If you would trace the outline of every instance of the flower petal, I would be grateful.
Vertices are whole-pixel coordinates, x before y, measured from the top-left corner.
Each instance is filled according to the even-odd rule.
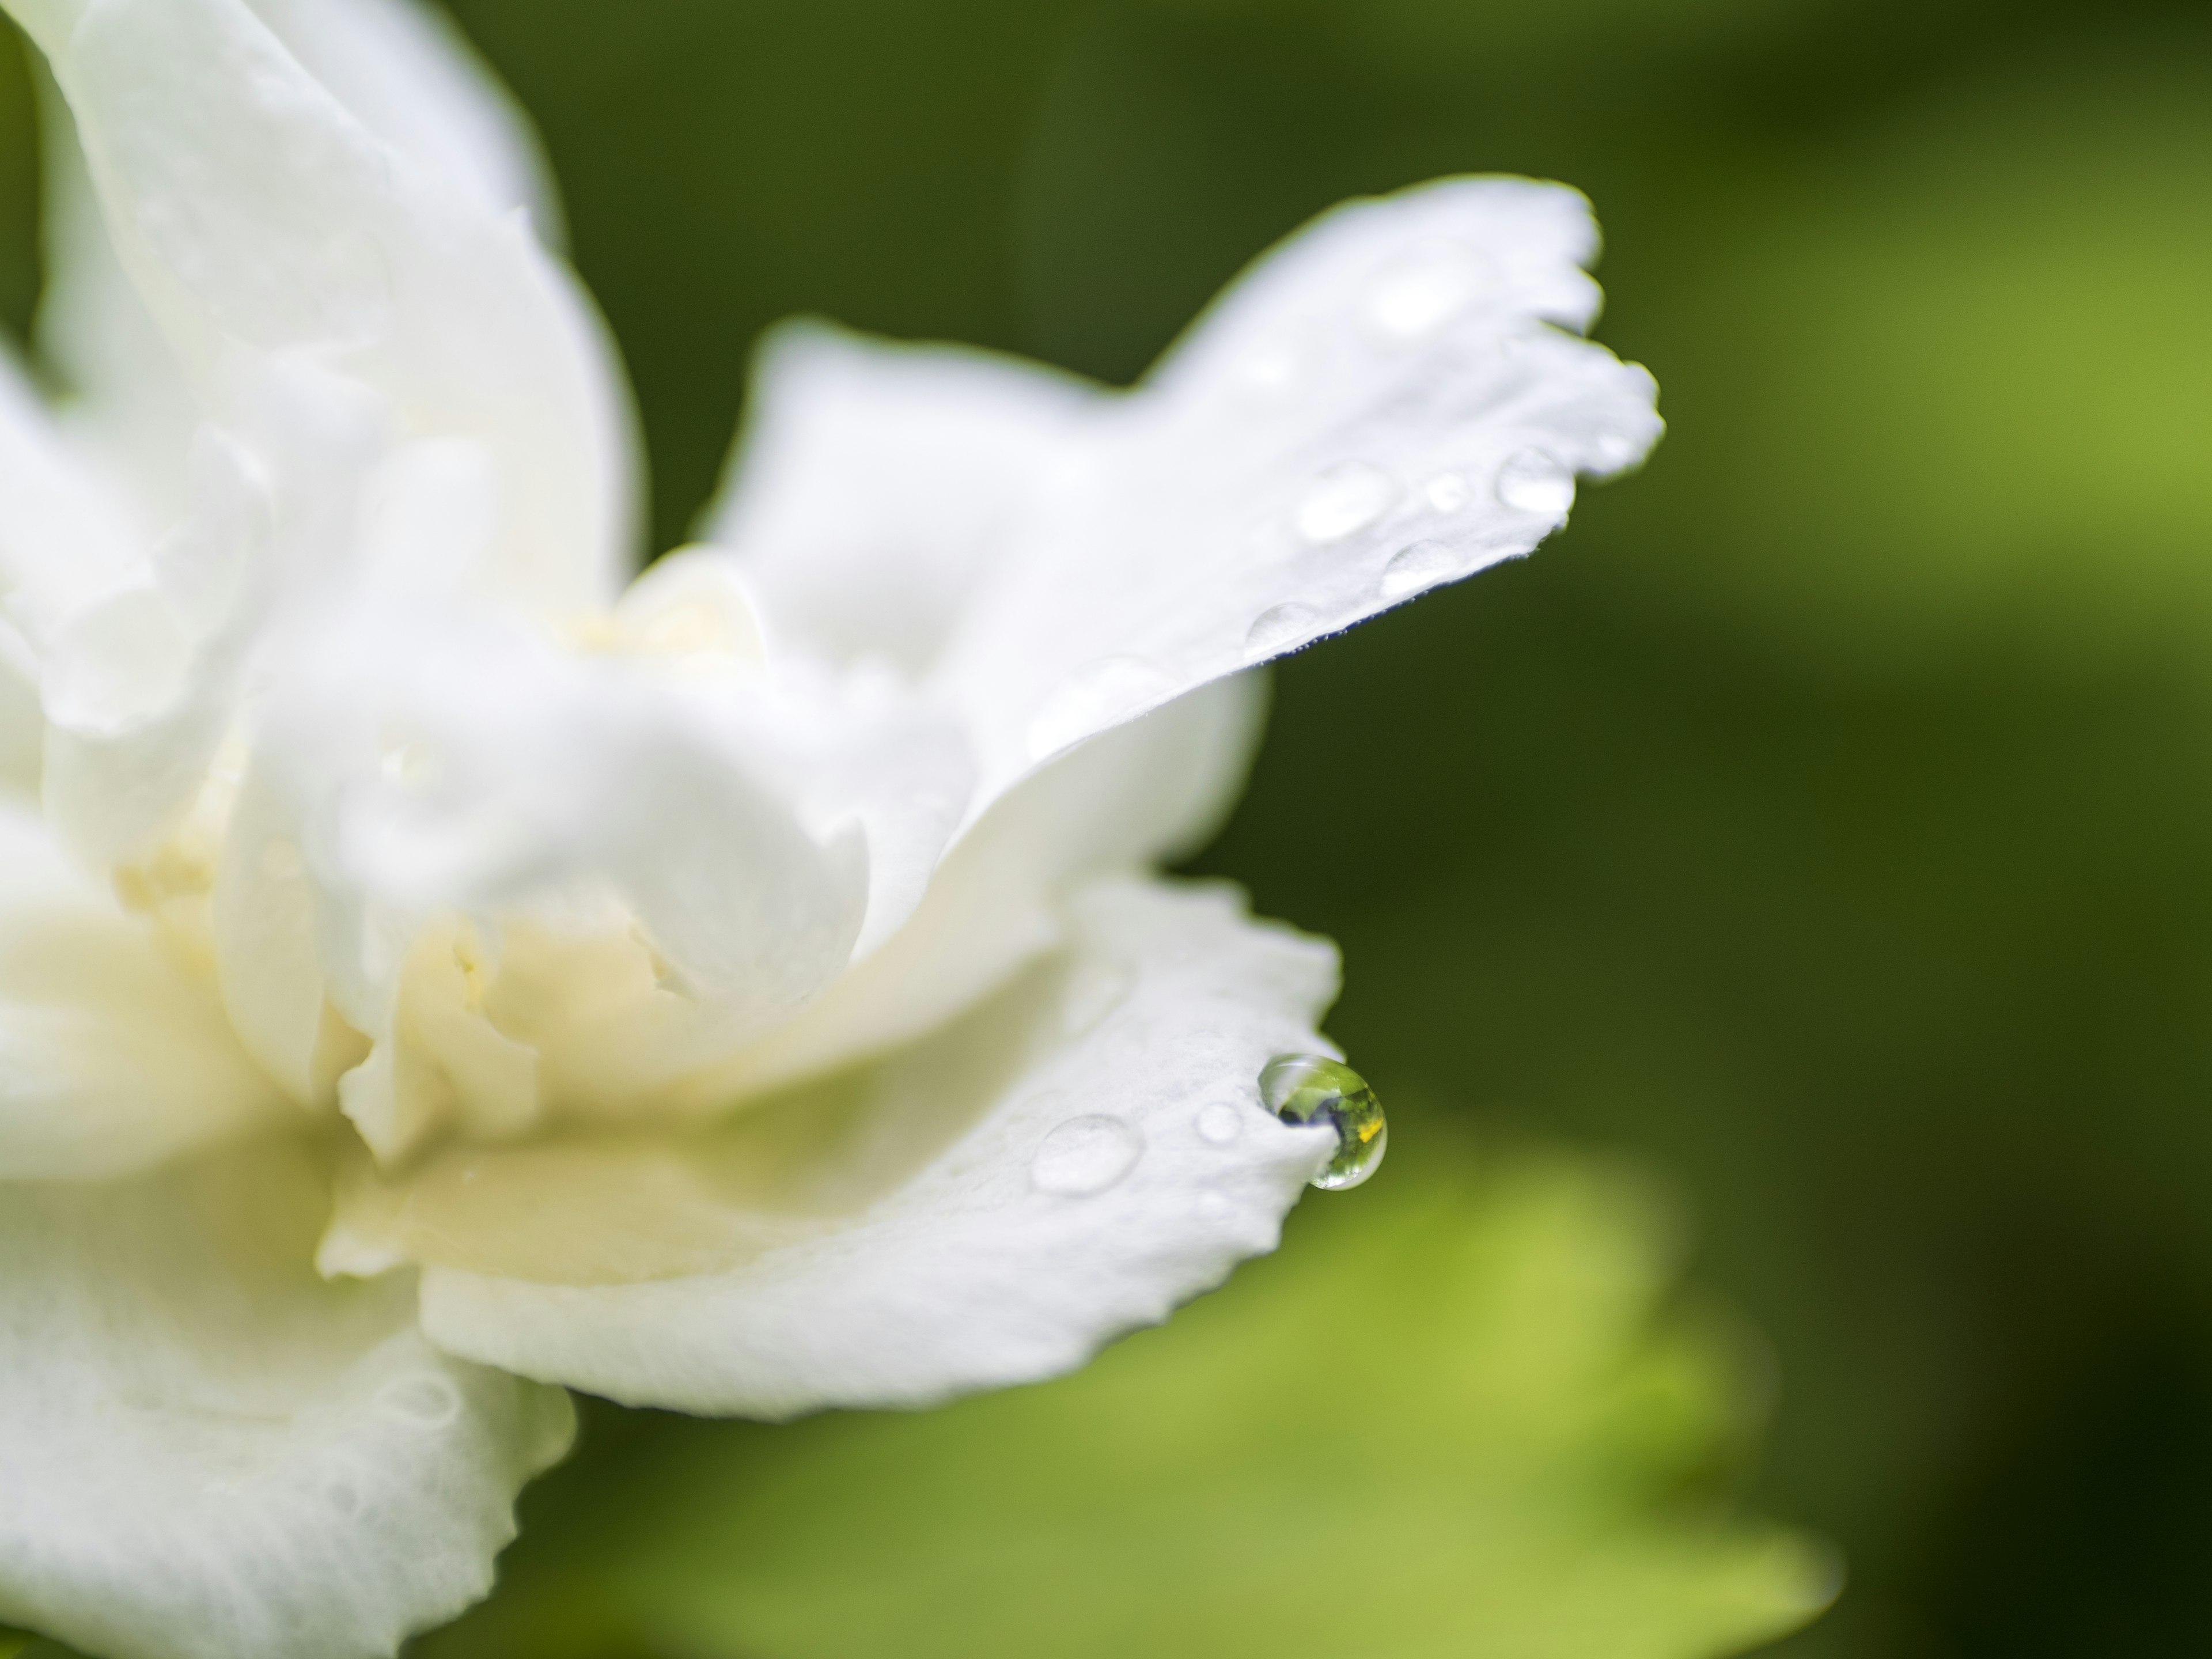
[[[307,1256],[325,1199],[320,1176],[300,1149],[265,1142],[128,1184],[13,1187],[0,1197],[0,1619],[30,1625],[114,1659],[366,1659],[391,1653],[405,1633],[453,1615],[490,1586],[493,1554],[514,1535],[511,1502],[520,1484],[562,1455],[573,1421],[565,1395],[441,1355],[419,1334],[406,1279],[333,1286],[313,1276]]]
[[[1064,896],[1086,878],[1173,859],[1208,840],[1242,788],[1265,714],[1265,680],[1249,673],[1215,682],[1049,764],[1000,799],[937,869],[921,904],[872,957],[857,964],[798,1018],[729,1061],[688,1080],[685,1092],[704,1103],[732,1100],[854,1061],[921,1036],[1003,983],[1022,963],[1062,944]]]
[[[1117,402],[1040,493],[995,580],[983,586],[943,655],[939,680],[972,719],[987,776],[975,809],[1051,756],[1239,666],[1290,651],[1434,586],[1532,548],[1565,520],[1576,473],[1613,473],[1639,460],[1659,434],[1650,376],[1574,334],[1594,316],[1598,290],[1579,268],[1596,243],[1586,203],[1566,188],[1507,179],[1452,179],[1335,210],[1291,239],[1233,286],[1137,391]]]
[[[526,207],[543,238],[558,243],[562,220],[553,179],[526,116],[444,12],[414,0],[248,0],[254,11],[298,61],[362,123],[422,166],[465,190],[484,210],[496,214]]]
[[[88,883],[62,854],[28,804],[0,804],[0,1180],[106,1178],[149,1167],[195,1146],[240,1135],[289,1113],[281,1096],[238,1046],[214,997],[195,974],[162,953],[151,930]]]
[[[487,447],[498,484],[498,532],[485,579],[495,592],[533,607],[558,611],[607,602],[629,556],[629,413],[601,330],[578,288],[523,224],[486,210],[471,173],[424,165],[424,146],[381,135],[318,81],[241,0],[13,0],[11,8],[45,50],[74,114],[117,256],[204,395],[218,404],[236,355],[307,351],[392,402],[411,436],[475,439]]]
[[[858,1075],[762,1108],[692,1141],[467,1156],[398,1191],[354,1200],[344,1224],[374,1231],[429,1267],[422,1280],[425,1328],[452,1352],[633,1402],[780,1417],[823,1405],[914,1404],[1065,1370],[1120,1331],[1153,1321],[1276,1241],[1281,1216],[1335,1146],[1328,1129],[1286,1127],[1261,1107],[1255,1079],[1272,1054],[1319,1045],[1310,1024],[1335,990],[1335,956],[1325,944],[1246,920],[1234,894],[1121,879],[1092,886],[1071,902],[1069,951],[952,1027]],[[619,1224],[626,1256],[586,1258],[574,1245],[599,1218]]]
[[[982,580],[1007,550],[1006,538],[1036,482],[1059,461],[1102,398],[1097,390],[1072,377],[969,348],[893,344],[811,321],[783,325],[763,343],[748,395],[747,425],[720,495],[702,518],[703,538],[732,550],[763,608],[773,643],[843,662],[875,656],[916,676],[932,665]]]

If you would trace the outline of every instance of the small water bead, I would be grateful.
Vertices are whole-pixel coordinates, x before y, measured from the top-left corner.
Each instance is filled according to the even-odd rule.
[[[1376,285],[1370,300],[1370,315],[1387,333],[1407,340],[1431,333],[1463,307],[1473,289],[1472,274],[1462,262],[1440,254],[1431,254],[1394,270]]]
[[[1430,480],[1424,489],[1423,493],[1429,505],[1438,513],[1457,513],[1468,504],[1470,493],[1466,479],[1458,472],[1444,472]]]
[[[1495,489],[1501,502],[1517,511],[1550,515],[1566,512],[1574,502],[1575,487],[1572,471],[1547,453],[1535,450],[1524,450],[1512,456],[1500,467]]]
[[[447,1427],[458,1419],[464,1406],[458,1389],[449,1379],[429,1372],[391,1382],[379,1391],[378,1400],[386,1414],[425,1431]]]
[[[1384,471],[1366,463],[1353,461],[1333,467],[1316,479],[1297,510],[1296,525],[1301,535],[1312,543],[1325,544],[1342,539],[1378,520],[1391,506],[1397,497],[1397,486]]]
[[[1085,1115],[1060,1122],[1043,1138],[1031,1160],[1030,1175],[1033,1184],[1041,1190],[1058,1196],[1086,1197],[1103,1193],[1123,1181],[1144,1154],[1144,1139],[1135,1127],[1122,1119],[1105,1115]]]
[[[1310,1184],[1323,1190],[1340,1190],[1357,1186],[1370,1177],[1382,1162],[1387,1146],[1387,1122],[1374,1091],[1358,1073],[1339,1061],[1315,1054],[1285,1054],[1271,1059],[1260,1073],[1259,1086],[1263,1103],[1283,1121],[1298,1125],[1328,1122],[1338,1135],[1338,1151]]]
[[[1202,1139],[1214,1146],[1224,1146],[1233,1143],[1240,1136],[1245,1109],[1230,1102],[1216,1101],[1201,1109],[1195,1119],[1195,1130]]]
[[[1321,631],[1321,614],[1311,606],[1293,602],[1275,605],[1259,614],[1247,631],[1245,651],[1247,660],[1255,660],[1273,655]]]
[[[1450,576],[1461,568],[1461,556],[1443,544],[1431,539],[1409,544],[1392,557],[1382,574],[1378,586],[1384,598],[1396,598]]]

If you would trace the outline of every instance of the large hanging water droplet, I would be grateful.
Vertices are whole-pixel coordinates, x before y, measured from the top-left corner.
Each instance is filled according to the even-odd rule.
[[[1500,470],[1495,485],[1498,496],[1504,505],[1517,511],[1549,515],[1565,513],[1572,505],[1576,489],[1572,471],[1547,453],[1536,450],[1523,450],[1508,459]]]
[[[1033,1183],[1042,1191],[1060,1196],[1085,1197],[1103,1193],[1119,1183],[1135,1166],[1144,1152],[1144,1140],[1136,1128],[1123,1120],[1106,1115],[1085,1115],[1061,1122],[1043,1138],[1032,1158],[1030,1174]]]
[[[1381,1164],[1387,1145],[1387,1123],[1375,1091],[1358,1073],[1339,1061],[1315,1054],[1287,1054],[1274,1057],[1261,1070],[1259,1085],[1263,1103],[1282,1121],[1295,1124],[1329,1123],[1338,1134],[1338,1151],[1310,1183],[1318,1189],[1338,1190],[1357,1186],[1369,1178]]]
[[[1332,468],[1316,480],[1297,509],[1296,522],[1299,532],[1311,543],[1324,544],[1339,540],[1368,526],[1383,514],[1397,498],[1397,486],[1385,472],[1366,463],[1352,461]]]

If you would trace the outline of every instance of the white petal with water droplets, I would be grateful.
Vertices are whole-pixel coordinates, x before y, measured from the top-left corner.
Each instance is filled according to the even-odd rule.
[[[297,1148],[264,1142],[123,1184],[12,1186],[0,1190],[0,1622],[33,1626],[110,1659],[383,1659],[408,1632],[447,1619],[490,1588],[493,1555],[513,1534],[514,1492],[565,1450],[573,1419],[564,1395],[439,1353],[416,1331],[412,1287],[403,1276],[366,1285],[322,1282],[308,1259],[326,1193],[320,1175]]]
[[[757,1107],[715,1140],[581,1155],[484,1155],[404,1194],[355,1200],[357,1224],[434,1262],[422,1280],[425,1328],[453,1352],[633,1402],[780,1417],[823,1405],[911,1405],[1067,1370],[1117,1333],[1152,1321],[1276,1242],[1280,1218],[1335,1146],[1331,1131],[1281,1126],[1258,1106],[1255,1078],[1271,1054],[1316,1047],[1311,1024],[1336,988],[1334,952],[1319,942],[1245,919],[1233,894],[1121,880],[1089,888],[1071,904],[1068,951],[940,1034],[856,1077]],[[594,1257],[577,1247],[592,1217],[619,1221],[623,1252]],[[1200,1124],[1224,1103],[1249,1115],[1246,1130],[1226,1141]]]
[[[1578,337],[1595,313],[1598,291],[1581,269],[1596,244],[1585,202],[1565,187],[1494,178],[1447,180],[1332,211],[1256,263],[1133,392],[1105,404],[1033,500],[942,656],[939,682],[970,714],[986,769],[976,813],[1002,788],[1054,753],[1249,661],[1291,649],[1436,585],[1530,549],[1563,521],[1576,474],[1610,474],[1640,459],[1659,434],[1650,376]]]

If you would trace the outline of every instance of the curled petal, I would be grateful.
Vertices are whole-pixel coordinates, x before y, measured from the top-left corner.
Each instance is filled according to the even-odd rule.
[[[349,1239],[422,1261],[425,1328],[452,1352],[633,1402],[778,1417],[824,1405],[915,1404],[1065,1370],[1120,1331],[1152,1321],[1276,1242],[1280,1218],[1335,1146],[1330,1130],[1284,1126],[1261,1107],[1255,1079],[1272,1054],[1317,1044],[1310,1023],[1335,990],[1335,956],[1325,945],[1245,919],[1233,894],[1120,879],[1089,888],[1071,904],[1069,949],[947,1030],[866,1071],[763,1104],[730,1125],[696,1139],[453,1156],[403,1187],[355,1191],[341,1214]]]
[[[514,1534],[511,1504],[520,1486],[563,1453],[573,1425],[566,1396],[439,1353],[416,1331],[409,1282],[331,1285],[314,1277],[307,1254],[325,1199],[321,1176],[297,1148],[265,1142],[127,1183],[7,1188],[0,1195],[0,1620],[34,1626],[113,1659],[375,1659],[410,1632],[449,1617],[489,1589],[494,1553]]]
[[[16,0],[12,9],[45,51],[73,112],[116,257],[203,396],[219,404],[235,356],[308,352],[389,400],[410,434],[474,439],[487,447],[497,477],[500,523],[483,580],[493,591],[533,608],[555,611],[605,603],[628,558],[630,521],[628,409],[597,320],[568,274],[547,255],[526,224],[484,206],[481,173],[442,166],[417,129],[387,136],[317,78],[243,0]]]
[[[1660,432],[1650,376],[1577,336],[1596,310],[1597,289],[1580,269],[1596,243],[1586,203],[1571,190],[1516,179],[1451,179],[1332,211],[1264,258],[1208,312],[1146,382],[1112,409],[1038,493],[994,581],[981,588],[941,660],[940,682],[972,719],[987,776],[974,811],[1043,760],[1222,674],[1297,647],[1433,586],[1532,548],[1565,520],[1577,473],[1609,474],[1639,461]]]
[[[984,580],[1012,551],[1007,541],[1036,480],[1062,460],[1103,399],[1097,390],[1066,375],[969,348],[895,345],[811,321],[783,325],[763,344],[748,396],[747,427],[719,500],[703,517],[704,538],[731,550],[760,599],[776,645],[843,662],[874,657],[917,676],[933,665]]]
[[[902,927],[796,1018],[724,1064],[686,1079],[684,1091],[702,1104],[719,1103],[832,1069],[921,1036],[1004,982],[1020,965],[1063,943],[1065,894],[1087,878],[1174,859],[1209,839],[1240,791],[1262,727],[1265,680],[1243,673],[1209,684],[1052,763],[1001,798],[935,871],[926,896]]]

